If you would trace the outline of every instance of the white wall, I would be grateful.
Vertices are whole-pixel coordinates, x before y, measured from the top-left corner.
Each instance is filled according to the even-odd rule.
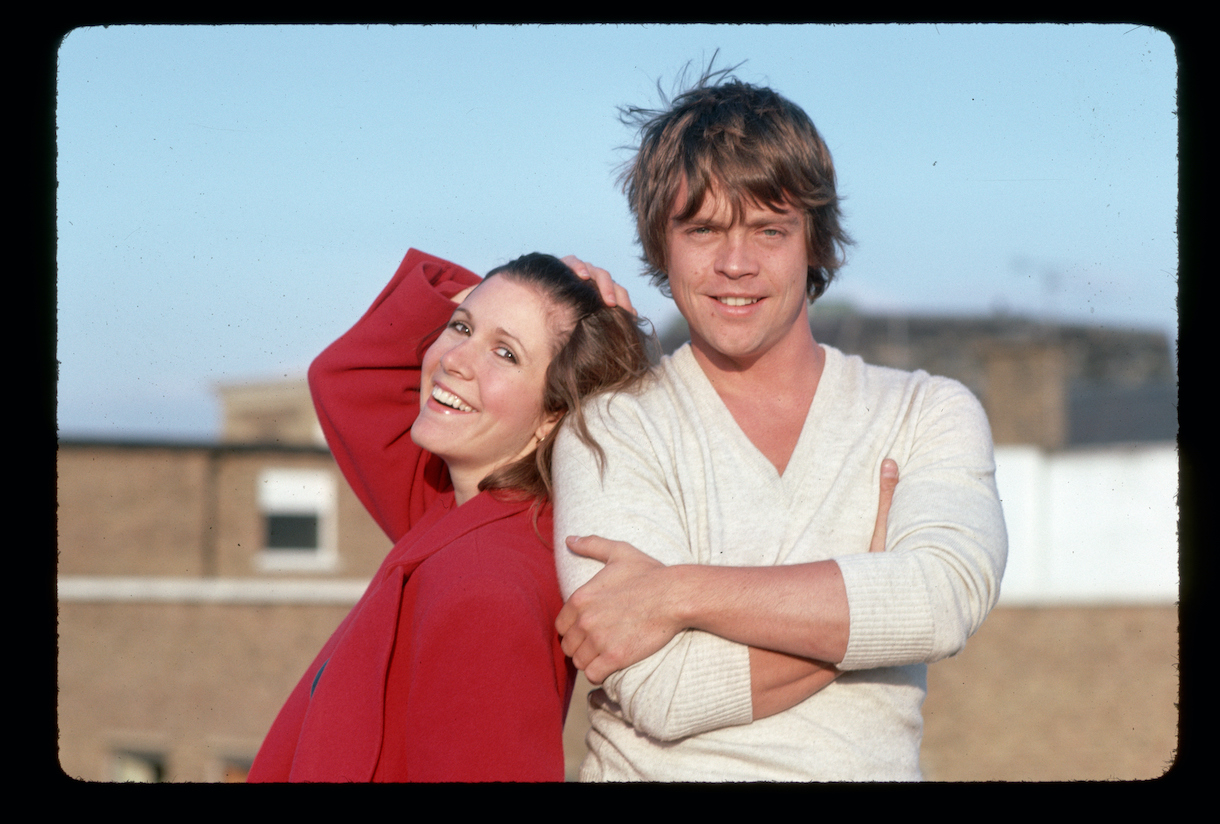
[[[1178,461],[1174,443],[1118,445],[1047,453],[1031,446],[996,447],[997,481],[1009,534],[1009,555],[999,603],[1011,606],[1042,603],[1175,603],[1178,598],[1178,557],[1177,524]]]

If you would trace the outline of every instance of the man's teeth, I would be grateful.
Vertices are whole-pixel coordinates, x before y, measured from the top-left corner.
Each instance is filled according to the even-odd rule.
[[[473,408],[466,404],[457,396],[438,387],[434,387],[431,394],[433,398],[443,405],[465,412],[473,412]]]
[[[736,307],[748,305],[755,303],[759,299],[755,298],[733,297],[720,297],[718,300],[728,306]]]

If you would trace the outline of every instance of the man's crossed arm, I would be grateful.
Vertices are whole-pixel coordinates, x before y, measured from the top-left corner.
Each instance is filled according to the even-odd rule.
[[[846,651],[850,623],[846,592],[838,565],[832,560],[796,565],[760,567],[727,567],[689,564],[666,566],[626,543],[593,536],[567,538],[567,545],[574,553],[603,562],[606,566],[572,594],[556,621],[565,651],[593,684],[599,684],[610,674],[639,662],[658,651],[683,629],[699,629],[748,646],[754,720],[788,709],[831,683],[840,673],[832,664],[841,661]],[[882,463],[878,509],[869,552],[885,550],[888,513],[898,478],[898,465],[888,458]]]

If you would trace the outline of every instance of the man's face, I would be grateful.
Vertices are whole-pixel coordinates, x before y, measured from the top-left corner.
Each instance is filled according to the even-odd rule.
[[[692,345],[698,354],[727,366],[746,367],[775,349],[793,343],[808,325],[806,284],[810,257],[806,240],[804,213],[791,208],[780,212],[748,204],[740,221],[734,221],[730,204],[714,189],[709,192],[696,216],[682,222],[671,216],[667,231],[667,272],[670,289],[680,312],[689,323]],[[684,184],[674,203],[684,204],[687,192]]]

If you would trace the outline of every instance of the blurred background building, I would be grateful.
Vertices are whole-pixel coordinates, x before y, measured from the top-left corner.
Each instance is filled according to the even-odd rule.
[[[862,315],[846,307],[820,303],[811,318],[815,339],[874,363],[947,375],[968,385],[985,406],[995,435],[998,482],[1009,532],[1009,560],[1000,604],[962,654],[930,666],[922,762],[929,780],[1060,780],[1156,778],[1172,764],[1177,738],[1177,429],[1175,369],[1163,334],[1039,323],[1016,317],[969,318]],[[304,380],[220,387],[225,415],[217,443],[119,442],[61,439],[58,451],[59,744],[61,766],[69,776],[87,780],[241,781],[276,713],[309,662],[362,591],[390,545],[345,483],[322,441]],[[585,684],[582,678],[565,733],[570,777],[583,754]],[[661,335],[668,352],[687,336],[681,322]]]

